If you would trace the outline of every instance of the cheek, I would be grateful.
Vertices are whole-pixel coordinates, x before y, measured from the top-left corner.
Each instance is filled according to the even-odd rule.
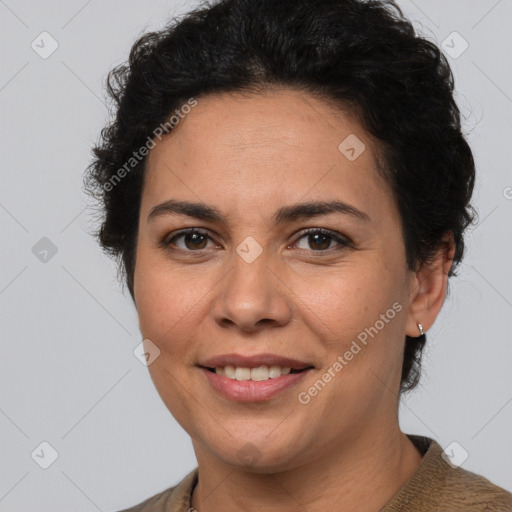
[[[188,338],[192,333],[188,323],[193,322],[193,310],[198,298],[183,293],[175,287],[168,287],[159,280],[152,286],[149,281],[145,293],[140,295],[140,300],[138,306],[139,325],[142,336],[151,339],[162,351],[176,353],[186,344]]]
[[[192,356],[190,352],[191,341],[194,331],[191,326],[195,321],[193,316],[203,293],[195,287],[180,282],[176,276],[141,255],[136,272],[136,298],[140,332],[143,338],[151,340],[158,348],[159,354],[148,367],[151,378],[158,393],[177,421],[185,428],[192,413],[189,407],[194,401],[190,391],[189,377],[189,368]]]
[[[201,298],[205,292],[205,286],[197,286],[197,280],[191,276],[190,268],[185,273],[176,268],[170,268],[161,257],[156,257],[151,251],[140,248],[138,253],[135,274],[135,296],[140,329],[143,336],[148,338],[157,340],[161,343],[170,338],[181,339],[176,334],[182,324],[186,324],[194,310],[201,302]]]
[[[300,315],[304,323],[308,324],[315,337],[322,340],[326,354],[324,372],[338,362],[343,366],[331,371],[341,378],[335,380],[340,384],[339,393],[344,394],[349,390],[357,395],[372,393],[376,386],[382,387],[379,377],[386,381],[394,376],[401,361],[402,334],[405,320],[402,284],[399,276],[384,268],[376,254],[376,258],[368,258],[364,265],[347,265],[338,272],[303,280],[302,284],[292,283],[299,287],[297,304],[302,304]]]
[[[194,412],[194,405],[196,401],[194,394],[190,386],[186,380],[186,373],[175,362],[175,357],[170,353],[165,350],[148,366],[151,379],[161,399],[176,420],[188,432],[190,428],[189,421]]]
[[[385,313],[400,296],[392,276],[383,276],[378,267],[367,261],[362,264],[354,259],[336,270],[311,273],[307,276],[301,276],[288,281],[295,295],[294,302],[302,308],[302,315],[308,318],[310,322],[326,332],[325,340],[335,344],[357,335],[364,328],[374,324],[378,320],[381,313]]]

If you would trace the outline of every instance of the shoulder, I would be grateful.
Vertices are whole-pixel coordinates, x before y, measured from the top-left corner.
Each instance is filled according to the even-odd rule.
[[[158,493],[138,504],[132,507],[117,512],[188,512],[191,493],[197,481],[197,468],[188,474],[176,485]]]
[[[118,512],[160,512],[167,511],[169,502],[176,488],[176,486],[167,489],[153,496],[134,506],[127,509],[124,509]]]
[[[440,488],[443,497],[447,500],[458,501],[458,508],[453,510],[492,512],[512,512],[512,493],[494,484],[483,476],[459,467],[450,467],[446,472],[445,477]]]
[[[425,437],[408,435],[409,437],[424,454],[421,463],[408,481],[383,510],[383,512],[394,512],[409,510],[435,512],[512,512],[512,493],[494,484],[484,477],[454,464],[436,441]]]

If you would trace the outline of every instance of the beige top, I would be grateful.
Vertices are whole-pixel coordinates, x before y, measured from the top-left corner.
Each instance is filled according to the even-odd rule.
[[[443,450],[439,444],[431,438],[413,435],[407,435],[423,455],[423,459],[415,471],[404,485],[384,507],[381,512],[512,512],[512,493],[495,485],[485,478],[460,467],[453,467],[441,457]],[[119,512],[189,512],[191,495],[198,478],[198,468],[195,468],[177,485],[161,492],[133,507]]]

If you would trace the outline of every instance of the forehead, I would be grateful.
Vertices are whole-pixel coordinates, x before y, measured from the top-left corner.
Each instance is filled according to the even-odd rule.
[[[183,131],[183,142],[193,142],[189,139],[196,134],[202,134],[203,152],[214,146],[216,150],[228,149],[234,147],[238,150],[246,150],[266,146],[294,146],[300,150],[307,150],[322,140],[325,145],[335,143],[343,132],[351,133],[358,132],[361,136],[368,138],[351,111],[326,99],[321,99],[295,89],[281,88],[259,93],[238,92],[213,94],[197,99],[197,105],[184,118],[169,137]],[[327,134],[331,135],[325,140]],[[306,141],[310,142],[304,147]]]
[[[288,89],[281,89],[261,94],[214,94],[197,99],[197,104],[178,124],[171,133],[156,144],[150,152],[147,160],[145,194],[154,203],[168,199],[193,199],[211,203],[224,204],[264,217],[262,206],[271,203],[293,203],[302,198],[306,200],[351,199],[365,205],[368,213],[379,203],[379,195],[389,195],[388,187],[376,170],[375,143],[351,113],[305,93]]]

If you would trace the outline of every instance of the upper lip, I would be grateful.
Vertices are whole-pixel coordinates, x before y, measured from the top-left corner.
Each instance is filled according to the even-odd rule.
[[[313,366],[309,364],[295,359],[267,353],[249,356],[245,356],[235,353],[216,356],[200,362],[199,365],[208,368],[232,366],[237,367],[255,368],[261,366],[279,366],[283,368],[302,369]]]

